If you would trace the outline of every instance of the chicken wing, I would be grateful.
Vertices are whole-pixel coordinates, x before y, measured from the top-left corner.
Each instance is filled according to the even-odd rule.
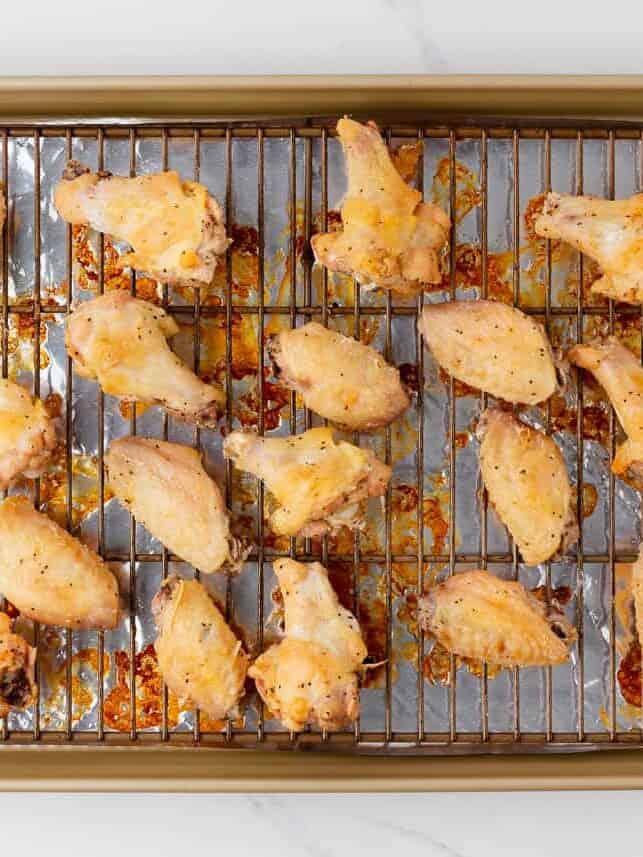
[[[10,710],[14,708],[21,709],[26,708],[34,701],[36,692],[35,673],[36,650],[30,646],[24,638],[12,631],[11,619],[4,613],[0,613],[0,717],[6,717]]]
[[[399,371],[385,361],[381,354],[372,348],[314,322],[310,322],[300,328],[282,331],[269,341],[269,352],[275,366],[276,373],[283,384],[301,394],[306,406],[337,425],[356,430],[368,431],[390,423],[409,407],[410,399],[401,382]]]
[[[151,533],[176,554],[203,572],[212,573],[226,566],[230,569],[238,567],[244,556],[243,545],[231,536],[227,511],[219,488],[204,470],[199,453],[194,449],[180,444],[136,437],[126,437],[113,442],[105,459],[110,486],[116,496]]]
[[[422,194],[405,183],[393,164],[389,152],[376,126],[371,122],[366,126],[345,117],[338,122],[337,129],[346,159],[348,178],[348,190],[341,209],[343,227],[341,231],[314,235],[311,242],[316,260],[331,270],[354,275],[359,282],[405,294],[416,294],[427,284],[440,282],[439,255],[449,236],[450,219],[439,206],[422,201]]]
[[[545,400],[553,394],[557,386],[557,376],[550,343],[541,325],[517,309],[494,301],[479,300],[449,302],[425,306],[420,323],[420,329],[430,350],[438,363],[456,379],[509,402],[534,405]]]
[[[285,638],[271,647],[250,666],[249,675],[255,680],[259,693],[270,710],[290,730],[301,731],[309,724],[332,730],[338,730],[355,721],[359,715],[358,675],[367,652],[357,620],[351,613],[340,605],[323,566],[317,562],[305,564],[289,559],[280,559],[274,565],[284,602],[285,614]]]
[[[169,577],[162,585],[152,604],[152,610],[159,630],[155,645],[160,673],[169,688],[177,697],[183,707],[198,708],[218,719],[235,715],[238,702],[243,695],[248,659],[241,643],[229,627],[206,589],[198,581]]]
[[[264,481],[279,506],[270,517],[273,531],[282,535],[316,536],[341,527],[359,527],[362,517],[361,501],[367,498],[384,495],[392,470],[377,459],[371,450],[363,449],[343,441],[336,443],[330,428],[314,428],[294,437],[282,438],[264,438],[250,432],[234,431],[224,440],[224,457],[232,460],[238,468],[253,473]]]
[[[525,562],[533,566],[546,561],[559,551],[563,550],[578,538],[578,528],[573,507],[573,495],[563,457],[552,438],[518,420],[509,413],[496,409],[488,409],[481,417],[478,428],[478,436],[481,441],[480,456],[481,474],[491,502],[519,548]]]
[[[643,368],[633,353],[612,336],[602,341],[598,341],[590,345],[576,345],[567,352],[570,362],[583,369],[590,371],[605,390],[628,439],[619,447],[612,465],[613,472],[630,482],[637,488],[643,487]]]
[[[452,653],[502,667],[555,665],[565,662],[569,656],[569,649],[576,638],[576,631],[556,605],[546,606],[518,582],[501,580],[485,570],[474,570],[456,574],[430,590],[419,602],[419,618],[421,626],[436,637],[439,642]]]
[[[638,194],[625,200],[609,200],[586,196],[549,193],[546,198],[543,213],[536,219],[535,230],[538,235],[552,239],[561,239],[594,259],[602,268],[604,275],[592,285],[592,292],[602,294],[615,300],[637,304],[643,303],[643,194]]]
[[[41,474],[56,444],[56,435],[54,423],[50,420],[42,401],[32,397],[22,386],[7,379],[0,379],[0,491],[9,488],[20,474],[33,479]]]
[[[225,402],[225,395],[220,387],[203,383],[169,348],[166,339],[178,333],[176,322],[160,308],[121,291],[113,291],[80,304],[70,317],[66,332],[66,345],[80,375],[97,380],[106,393],[132,400],[161,405],[179,418],[207,426],[215,426],[219,410]]]
[[[115,176],[105,172],[92,173],[76,161],[70,161],[55,190],[54,201],[59,214],[70,224],[88,224],[93,228],[130,244],[133,251],[120,258],[120,264],[143,271],[164,283],[202,287],[211,283],[218,262],[228,245],[221,208],[203,185],[193,182],[182,182],[178,174],[171,171],[131,178]]]
[[[0,503],[0,590],[27,618],[48,624],[76,628],[115,628],[119,615],[119,598],[117,582],[107,565],[91,550],[60,527],[45,515],[35,510],[25,497],[13,496]]]

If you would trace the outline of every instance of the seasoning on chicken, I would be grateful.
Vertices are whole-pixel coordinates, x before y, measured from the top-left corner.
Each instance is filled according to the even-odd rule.
[[[274,565],[284,602],[285,620],[284,639],[266,650],[250,667],[249,676],[255,680],[259,693],[269,709],[290,730],[301,731],[309,724],[332,730],[338,730],[351,724],[359,717],[359,696],[358,679],[367,651],[357,620],[350,612],[341,606],[329,581],[326,569],[319,563],[300,563],[290,559],[280,559]]]
[[[130,244],[132,251],[120,258],[119,263],[143,271],[164,283],[198,288],[211,283],[218,261],[225,253],[228,243],[221,208],[204,185],[193,182],[183,182],[175,170],[130,178],[111,175],[105,172],[93,173],[76,161],[70,160],[55,190],[54,201],[59,214],[70,224],[88,224],[93,228]]]
[[[550,193],[546,197],[543,212],[535,221],[535,232],[542,237],[552,239],[561,239],[595,260],[602,269],[604,275],[592,285],[591,291],[616,300],[636,304],[643,303],[643,194],[638,194],[624,200],[609,200],[587,196]]]
[[[0,379],[0,490],[5,490],[10,487],[18,476],[23,475],[29,478],[36,478],[42,473],[56,445],[56,434],[54,424],[50,419],[42,401],[31,396],[22,386],[7,379]]]
[[[231,536],[227,511],[219,488],[202,467],[201,455],[194,449],[180,444],[138,437],[126,437],[112,442],[105,460],[110,486],[116,496],[149,531],[172,551],[204,573],[212,573],[225,567],[229,570],[238,569],[245,555],[242,544]]]
[[[576,631],[555,603],[547,606],[518,582],[503,580],[484,570],[474,570],[456,574],[432,588],[419,602],[419,619],[422,627],[433,635],[449,651],[459,656],[479,660],[501,667],[525,667],[563,664],[568,658],[570,648],[577,636]]]
[[[101,558],[45,515],[35,510],[25,497],[13,496],[0,503],[0,592],[14,604],[24,616],[35,621],[77,629],[84,628],[110,629],[116,626],[119,616],[119,596],[116,578]]]
[[[97,380],[105,392],[125,399],[160,405],[179,418],[206,426],[215,426],[220,409],[226,400],[221,387],[204,383],[171,351],[166,340],[178,333],[178,325],[162,309],[122,291],[113,291],[80,304],[71,315],[66,330],[66,346],[79,374]]]
[[[563,550],[578,538],[578,528],[574,511],[573,494],[564,460],[555,442],[550,437],[499,409],[487,409],[481,417],[478,428],[478,436],[481,441],[480,456],[481,474],[491,502],[501,520],[508,528],[526,563],[535,565],[546,561],[559,551]]]
[[[617,450],[612,467],[613,472],[632,484],[637,488],[643,487],[643,368],[634,354],[614,337],[610,337],[589,345],[577,345],[570,349],[567,355],[571,363],[590,372],[603,387],[628,438]]]
[[[197,581],[170,577],[162,585],[151,605],[158,631],[155,647],[160,672],[169,689],[177,696],[182,707],[199,708],[214,718],[220,719],[237,715],[237,703],[243,695],[248,663],[248,659],[241,643],[226,623],[220,611],[203,585]]]
[[[6,717],[11,709],[24,709],[34,701],[36,693],[35,672],[36,650],[30,646],[23,637],[13,632],[11,619],[4,613],[0,613],[0,718]]]
[[[362,501],[369,497],[376,497],[384,495],[392,470],[377,459],[373,452],[343,441],[335,442],[330,428],[314,428],[294,437],[280,438],[265,438],[250,432],[234,431],[225,439],[223,448],[224,456],[232,460],[238,468],[252,473],[263,480],[279,506],[271,516],[271,525],[275,533],[283,535],[317,536],[344,526],[355,529],[361,525],[363,516]]]
[[[506,401],[515,403],[536,404],[549,398],[557,389],[557,376],[550,343],[541,325],[517,309],[494,301],[479,300],[449,302],[425,306],[420,323],[420,330],[437,363],[456,379]]]
[[[331,270],[353,275],[362,284],[375,286],[404,294],[417,294],[427,284],[440,282],[439,255],[449,237],[450,219],[439,206],[422,201],[422,194],[408,185],[396,170],[384,141],[374,123],[363,125],[345,117],[338,122],[337,129],[345,156],[348,176],[348,189],[341,208],[343,230],[315,235],[311,241],[316,260]]]
[[[355,430],[367,431],[389,424],[409,407],[410,399],[401,381],[399,371],[385,361],[381,354],[372,348],[314,322],[310,322],[302,327],[283,331],[272,338],[269,344],[269,352],[275,366],[276,373],[283,384],[301,394],[305,405],[336,425]]]

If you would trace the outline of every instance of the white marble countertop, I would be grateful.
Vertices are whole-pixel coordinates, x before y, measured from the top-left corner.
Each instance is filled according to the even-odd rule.
[[[546,0],[521,6],[492,0],[441,4],[412,0],[327,0],[323,3],[276,0],[180,0],[109,0],[105,3],[59,4],[46,0],[32,0],[28,5],[4,2],[0,74],[432,73],[555,73],[633,73],[643,71],[641,39],[642,11],[617,0],[593,19],[586,4]],[[0,796],[3,842],[17,844],[25,854],[154,855],[197,853],[279,855],[405,854],[526,857],[621,854],[625,857],[643,854],[638,827],[643,798],[636,793],[329,796]]]

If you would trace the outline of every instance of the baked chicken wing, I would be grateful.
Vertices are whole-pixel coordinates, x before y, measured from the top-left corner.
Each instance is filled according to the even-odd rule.
[[[23,637],[13,632],[11,619],[4,613],[0,613],[0,717],[6,717],[11,709],[22,709],[28,706],[34,701],[36,689],[35,678],[35,670],[36,650],[30,646]]]
[[[203,585],[196,581],[170,577],[162,585],[152,604],[158,631],[155,647],[160,672],[169,689],[177,696],[183,707],[198,708],[218,719],[236,715],[237,705],[243,694],[248,660],[241,643],[226,623],[218,608]]]
[[[219,411],[226,398],[220,387],[204,383],[171,351],[166,340],[179,332],[175,321],[160,308],[121,291],[113,291],[80,304],[71,315],[66,329],[66,346],[79,374],[97,380],[105,392],[122,398],[160,405],[182,419],[207,426],[215,425]]]
[[[402,384],[398,370],[387,363],[379,352],[372,348],[314,322],[310,322],[302,327],[281,332],[270,340],[269,349],[276,373],[283,384],[301,394],[306,406],[337,425],[356,430],[368,431],[390,423],[410,406],[409,397]]]
[[[396,170],[386,146],[376,126],[372,122],[366,126],[345,117],[338,122],[337,129],[345,156],[348,176],[348,189],[341,208],[342,231],[314,235],[311,241],[316,260],[331,270],[353,275],[359,282],[405,294],[416,294],[427,284],[440,282],[439,255],[447,240],[450,227],[449,218],[439,206],[422,201],[422,194],[408,185]]]
[[[549,239],[561,239],[594,259],[602,268],[604,275],[592,285],[592,292],[599,293],[615,300],[637,304],[643,303],[643,195],[639,194],[625,200],[609,200],[587,196],[577,196],[550,192],[546,198],[543,213],[535,221],[536,234]]]
[[[341,606],[329,581],[326,569],[318,562],[306,564],[289,559],[280,559],[274,565],[284,602],[285,616],[285,632],[283,640],[267,649],[250,667],[249,674],[255,681],[258,691],[269,709],[290,730],[301,731],[309,724],[332,730],[342,729],[359,717],[358,675],[367,652],[357,620],[350,612]]]
[[[0,379],[0,490],[4,490],[11,486],[19,474],[33,479],[41,474],[56,444],[56,435],[54,424],[50,419],[41,400],[33,397],[20,385],[7,379]]]
[[[565,662],[569,656],[569,648],[576,638],[576,631],[556,605],[548,607],[518,582],[501,580],[483,569],[454,574],[444,582],[432,588],[419,602],[419,617],[422,627],[433,635],[448,650],[457,655],[478,660],[502,667],[555,665]]]
[[[278,534],[292,536],[314,536],[342,527],[359,527],[362,519],[361,501],[367,498],[384,495],[392,470],[377,459],[373,452],[343,441],[335,442],[330,428],[314,428],[294,437],[282,438],[264,438],[250,432],[234,431],[225,439],[223,449],[225,457],[232,460],[239,469],[253,473],[264,481],[279,506],[271,516],[272,529]]]
[[[481,441],[480,456],[481,473],[490,500],[502,522],[507,526],[526,563],[534,565],[544,562],[576,540],[579,534],[573,506],[573,495],[563,457],[552,438],[518,420],[509,413],[496,409],[489,409],[482,415],[478,428],[478,436]]]
[[[203,468],[201,456],[195,449],[179,444],[138,437],[126,437],[113,442],[105,459],[110,487],[116,496],[149,531],[172,551],[202,572],[212,573],[226,566],[230,569],[237,567],[243,556],[242,545],[230,535],[228,515],[220,490]]]
[[[203,185],[193,182],[182,182],[177,172],[171,171],[131,178],[91,172],[76,161],[70,161],[55,191],[54,201],[59,214],[70,224],[88,224],[95,229],[130,244],[132,251],[120,258],[120,264],[143,271],[164,283],[201,287],[211,283],[218,261],[228,246],[221,208]]]
[[[550,343],[541,325],[517,309],[494,301],[479,300],[447,302],[425,306],[420,323],[420,329],[428,346],[439,365],[458,380],[512,403],[536,404],[549,398],[557,388],[557,376]]]
[[[627,436],[627,440],[618,449],[612,465],[613,472],[639,488],[643,487],[643,368],[634,354],[614,337],[588,345],[576,345],[568,351],[568,357],[571,363],[591,372],[604,389]]]
[[[0,503],[0,590],[27,618],[44,623],[77,629],[84,628],[110,629],[117,625],[119,614],[119,596],[116,578],[99,556],[60,527],[43,513],[37,512],[25,497],[13,496]]]

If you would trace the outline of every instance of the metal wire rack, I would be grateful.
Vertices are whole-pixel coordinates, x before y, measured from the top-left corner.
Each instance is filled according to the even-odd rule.
[[[309,748],[359,751],[446,753],[643,746],[638,714],[626,708],[618,687],[619,640],[628,637],[618,615],[619,569],[634,559],[638,533],[638,495],[613,480],[605,449],[587,429],[583,378],[569,380],[565,408],[570,417],[564,430],[550,403],[533,417],[557,434],[576,485],[581,538],[566,556],[539,569],[525,568],[477,488],[477,457],[470,425],[488,397],[460,391],[452,379],[441,380],[416,328],[424,301],[495,296],[490,271],[501,254],[506,262],[503,282],[514,305],[541,318],[556,344],[580,341],[600,323],[611,332],[625,329],[641,338],[640,309],[589,299],[584,288],[588,267],[578,253],[561,258],[548,241],[538,264],[526,240],[525,206],[531,198],[552,188],[620,197],[638,189],[643,179],[643,131],[638,127],[599,128],[537,127],[385,127],[388,142],[418,142],[420,153],[415,180],[427,195],[442,192],[453,223],[444,284],[412,301],[338,286],[327,272],[315,269],[308,247],[314,229],[325,230],[344,190],[342,162],[331,121],[296,122],[91,127],[17,126],[1,130],[2,178],[10,215],[2,241],[2,373],[30,379],[35,395],[57,392],[64,402],[64,524],[95,543],[99,552],[119,570],[129,610],[119,630],[95,634],[34,628],[40,692],[34,711],[10,715],[0,728],[1,743],[197,744],[222,747]],[[221,473],[230,507],[250,517],[255,545],[242,576],[213,583],[229,618],[244,629],[257,650],[264,646],[273,581],[270,564],[277,555],[317,558],[342,570],[353,610],[365,623],[376,595],[385,665],[379,679],[362,690],[363,717],[351,732],[289,734],[254,702],[241,723],[205,724],[198,712],[171,716],[167,688],[156,684],[157,722],[141,712],[141,660],[154,637],[148,602],[170,570],[194,573],[109,502],[102,461],[111,436],[136,432],[193,443],[216,457],[220,451],[219,435],[180,425],[158,411],[121,415],[112,399],[76,376],[57,333],[74,300],[92,295],[79,286],[72,231],[54,214],[51,193],[65,159],[72,157],[121,174],[177,167],[184,177],[204,181],[224,204],[228,226],[242,223],[254,230],[254,290],[236,290],[233,251],[227,254],[223,287],[212,302],[195,292],[191,302],[163,288],[163,305],[182,322],[182,351],[197,371],[211,368],[205,341],[213,329],[224,331],[219,364],[228,394],[223,431],[238,425],[237,397],[248,392],[235,373],[235,325],[247,324],[255,342],[256,428],[264,433],[269,392],[263,341],[274,325],[293,326],[314,318],[363,338],[366,331],[391,362],[414,364],[422,381],[405,426],[406,442],[394,424],[373,438],[355,435],[353,441],[371,444],[396,471],[382,507],[368,521],[382,536],[377,544],[358,532],[347,542],[296,540],[281,546],[268,537],[262,484],[254,484],[250,513],[236,495],[240,484],[229,463]],[[486,667],[467,673],[451,657],[441,684],[425,680],[430,643],[402,611],[436,574],[474,566],[486,567],[531,585],[569,586],[580,639],[568,668],[506,671],[493,678]],[[74,513],[79,481],[73,454],[95,459],[96,509],[78,521]],[[291,394],[277,431],[297,433],[315,422]],[[458,268],[458,249],[463,243],[477,252],[476,277],[467,276]],[[462,163],[475,182],[475,200],[460,217]],[[121,664],[118,726],[106,722],[105,709]],[[415,498],[400,535],[398,518],[400,485],[412,487]],[[98,236],[96,293],[106,289],[106,247]],[[43,660],[53,646],[59,668],[57,696]],[[21,328],[28,328],[33,361],[19,363]],[[608,453],[613,454],[618,423],[606,406]],[[596,509],[585,519],[584,485],[596,486]],[[427,502],[442,515],[441,538],[427,523]],[[43,502],[39,480],[28,488],[36,504]],[[446,167],[443,187],[434,179],[440,162]],[[95,651],[95,671],[87,670],[88,650]],[[128,287],[137,294],[137,279],[133,274]],[[86,689],[91,703],[78,702]]]

